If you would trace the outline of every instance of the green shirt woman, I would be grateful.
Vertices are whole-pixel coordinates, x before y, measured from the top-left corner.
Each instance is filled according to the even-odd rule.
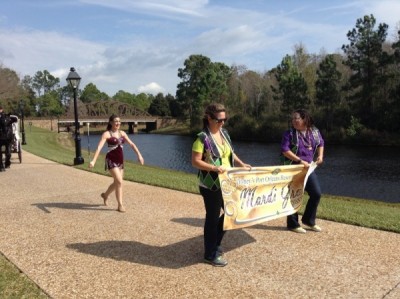
[[[243,163],[234,152],[231,140],[227,131],[222,128],[227,119],[224,105],[215,103],[207,106],[203,120],[203,130],[199,133],[197,138],[192,147],[192,165],[199,170],[199,189],[204,201],[206,212],[204,228],[204,248],[205,246],[204,258],[206,262],[214,266],[226,266],[228,262],[224,259],[221,247],[221,242],[224,235],[223,227],[224,215],[220,210],[224,208],[222,194],[218,177],[218,173],[224,173],[227,169],[236,165],[250,169],[251,165]]]

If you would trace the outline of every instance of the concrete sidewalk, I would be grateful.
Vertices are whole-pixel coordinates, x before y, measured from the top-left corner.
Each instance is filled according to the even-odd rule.
[[[296,234],[285,230],[285,219],[280,219],[245,229],[226,232],[223,245],[229,265],[223,268],[216,268],[202,262],[203,244],[202,230],[204,211],[201,196],[124,181],[124,199],[127,213],[116,212],[116,200],[110,198],[108,207],[102,205],[100,194],[110,182],[111,178],[65,166],[40,158],[24,151],[22,165],[14,159],[10,169],[0,174],[1,203],[0,214],[0,251],[53,298],[290,298],[400,298],[400,234],[392,233],[320,220],[319,224],[325,230],[321,233]]]

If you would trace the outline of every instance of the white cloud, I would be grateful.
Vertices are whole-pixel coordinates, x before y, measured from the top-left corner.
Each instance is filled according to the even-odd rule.
[[[160,0],[130,0],[120,1],[98,0],[81,0],[82,3],[97,5],[103,6],[119,10],[136,12],[137,11],[145,12],[156,15],[163,15],[164,18],[172,17],[171,14],[186,16],[201,16],[199,10],[209,3],[207,0],[170,0],[166,1]]]
[[[68,36],[55,32],[46,32],[34,30],[0,30],[0,39],[2,43],[0,46],[0,53],[5,51],[6,55],[2,55],[3,62],[6,66],[10,65],[24,75],[29,75],[33,76],[34,72],[47,69],[50,73],[56,72],[61,75],[67,75],[70,67],[74,66],[81,71],[81,66],[94,64],[102,59],[101,51],[104,51],[104,46],[74,37]]]
[[[152,82],[148,84],[143,86],[139,86],[138,91],[140,93],[147,93],[155,95],[161,92],[162,93],[166,92],[165,91],[165,89],[163,88],[158,84],[154,82]]]
[[[368,14],[373,14],[377,21],[377,24],[381,23],[385,23],[389,25],[389,31],[395,34],[396,27],[400,20],[400,1],[396,0],[382,0],[378,1],[369,1],[364,7],[364,13],[370,15]]]
[[[265,39],[265,37],[262,33],[247,25],[243,25],[225,30],[218,28],[214,29],[208,32],[204,32],[197,37],[196,40],[197,50],[210,52],[208,51],[216,50],[228,55],[241,54],[245,53],[249,51],[251,52],[259,50]]]
[[[133,93],[140,88],[147,88],[145,92],[168,92],[174,94],[176,85],[176,76],[179,61],[173,47],[168,49],[154,48],[151,43],[137,40],[133,44],[117,47],[106,46],[99,43],[89,42],[80,38],[67,36],[59,33],[23,30],[6,31],[0,29],[0,38],[2,42],[0,46],[0,63],[17,71],[21,76],[28,75],[33,76],[37,71],[46,70],[60,79],[62,86],[67,84],[65,80],[69,72],[70,67],[75,67],[78,74],[82,77],[81,88],[90,83],[95,84],[98,88],[111,96],[121,89]],[[168,88],[145,84],[156,80]],[[175,80],[171,80],[171,73],[175,75]],[[132,82],[136,83],[132,87]]]

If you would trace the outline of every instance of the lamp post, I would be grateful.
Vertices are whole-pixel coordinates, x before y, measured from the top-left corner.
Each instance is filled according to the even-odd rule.
[[[20,128],[22,135],[22,145],[26,145],[25,133],[24,124],[24,101],[21,99],[19,103],[19,105],[21,116],[21,121]]]
[[[77,89],[80,83],[81,77],[75,72],[75,68],[71,67],[67,78],[66,79],[72,88],[73,89],[74,101],[74,107],[75,129],[75,146],[76,156],[74,159],[74,165],[84,164],[84,160],[81,154],[81,142],[79,126],[78,117],[77,102],[76,95]]]

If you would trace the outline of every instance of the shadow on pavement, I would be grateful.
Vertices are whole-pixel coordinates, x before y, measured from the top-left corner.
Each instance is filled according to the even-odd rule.
[[[181,223],[179,224],[184,224],[195,227],[203,227],[204,225],[204,219],[200,218],[175,218],[171,219],[172,222]]]
[[[54,208],[63,209],[68,209],[87,210],[96,210],[109,211],[113,211],[116,209],[106,209],[105,210],[104,205],[95,204],[95,205],[91,204],[77,203],[40,203],[36,204],[32,204],[32,205],[37,207],[41,210],[47,213],[51,213],[52,212],[48,209]]]
[[[174,222],[188,225],[196,227],[203,227],[204,223],[204,219],[200,218],[174,218],[170,221]],[[259,224],[248,227],[245,228],[248,229],[253,229],[268,230],[285,231],[288,229],[284,226],[273,226],[266,224]]]
[[[124,261],[162,268],[177,269],[190,266],[202,262],[203,250],[203,236],[198,236],[185,240],[164,246],[157,246],[145,244],[135,241],[104,241],[92,243],[76,243],[67,245],[67,248],[75,250],[82,253],[108,258],[120,261]],[[237,230],[226,235],[223,242],[225,252],[236,249],[242,246],[255,242],[255,239],[245,232],[241,230]],[[229,237],[232,234],[234,238]]]
[[[279,226],[273,225],[275,226],[270,226],[266,224],[259,224],[249,227],[245,228],[248,229],[255,229],[266,230],[283,231],[287,231],[287,230],[286,226]]]

